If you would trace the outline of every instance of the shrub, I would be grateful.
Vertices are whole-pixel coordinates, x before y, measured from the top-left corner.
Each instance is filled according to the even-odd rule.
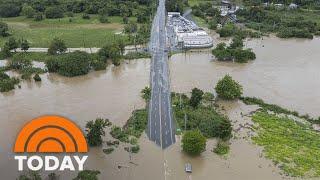
[[[39,74],[37,74],[32,78],[36,81],[41,81],[41,76],[40,78]]]
[[[92,68],[96,71],[105,70],[107,66],[107,64],[105,62],[97,60],[93,60],[91,63]]]
[[[42,21],[43,19],[43,15],[40,11],[38,14],[37,12],[34,16],[34,21]]]
[[[66,52],[67,48],[64,41],[58,38],[57,38],[53,39],[53,40],[49,46],[48,50],[48,54],[51,55],[61,54],[65,52]]]
[[[0,36],[5,37],[9,35],[9,31],[8,33],[9,29],[8,24],[3,22],[0,22]]]
[[[76,178],[72,179],[75,180],[98,180],[98,177],[97,177],[100,173],[100,171],[92,170],[85,170],[80,172],[79,172]]]
[[[75,76],[84,75],[88,73],[90,69],[90,56],[88,53],[79,51],[74,51],[76,52],[69,53],[60,57],[61,58],[58,62],[58,67],[59,67],[57,72],[62,75],[65,76],[71,77]]]
[[[231,138],[232,131],[232,127],[230,122],[228,118],[221,115],[217,115],[212,119],[202,119],[199,124],[199,128],[201,132],[202,132],[204,136],[209,138],[216,137],[226,140]]]
[[[82,19],[90,19],[90,15],[88,14],[83,14],[82,17]]]
[[[14,89],[16,84],[19,84],[20,80],[16,78],[8,78],[0,80],[0,92],[7,92]]]
[[[213,151],[217,154],[220,155],[225,155],[229,153],[230,148],[228,142],[219,141],[216,147]]]
[[[99,16],[99,21],[102,23],[109,23],[109,21],[108,16],[104,15],[100,15],[102,16]]]
[[[111,154],[114,150],[114,148],[113,147],[109,147],[111,148],[103,149],[103,152],[106,154]]]
[[[204,94],[203,91],[197,88],[193,88],[195,89],[192,89],[192,93],[189,103],[193,108],[196,108],[200,103],[202,101],[203,95]]]
[[[50,19],[63,18],[64,16],[64,14],[62,13],[64,13],[62,8],[57,6],[53,6],[55,7],[48,7],[45,12],[46,18]]]
[[[46,67],[47,68],[49,72],[57,72],[59,69],[59,58],[57,57],[51,57],[49,58],[45,61]]]
[[[23,69],[32,67],[32,63],[30,59],[26,58],[26,55],[23,53],[18,53],[20,54],[15,54],[12,58],[12,59],[8,61],[8,66],[13,69],[16,70],[21,70]]]
[[[145,88],[141,90],[141,94],[142,98],[146,101],[149,101],[151,97],[151,88],[147,86]]]
[[[106,135],[105,134],[104,128],[107,126],[107,121],[99,118],[94,121],[91,121],[87,122],[86,127],[87,136],[88,144],[91,146],[100,146],[102,143],[102,136]]]
[[[138,145],[130,147],[125,147],[124,150],[128,152],[134,153],[138,153],[140,149],[140,146]]]
[[[24,5],[22,9],[22,15],[26,16],[28,18],[33,18],[34,16],[36,11],[31,7],[33,6],[25,5]]]
[[[17,5],[12,3],[5,3],[1,2],[0,5],[0,17],[15,17],[19,16],[20,12],[20,6]]]
[[[242,92],[243,90],[241,85],[237,82],[233,80],[231,76],[227,75],[225,77],[220,80],[219,81],[216,86],[215,89],[219,97],[223,98],[224,99],[231,100],[239,98],[242,94]]]

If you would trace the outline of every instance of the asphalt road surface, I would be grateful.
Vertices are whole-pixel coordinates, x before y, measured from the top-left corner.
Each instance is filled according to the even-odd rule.
[[[171,103],[171,96],[169,76],[168,59],[167,41],[166,24],[166,19],[165,0],[160,0],[158,5],[157,12],[154,18],[152,27],[151,32],[151,38],[149,46],[150,51],[152,54],[152,60],[150,74],[151,96],[149,107],[148,124],[147,133],[150,140],[153,141],[163,149],[168,147],[176,142],[175,137],[175,125],[172,114]]]

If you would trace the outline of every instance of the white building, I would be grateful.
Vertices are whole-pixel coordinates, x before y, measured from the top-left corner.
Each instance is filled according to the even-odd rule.
[[[207,34],[207,32],[200,28],[193,22],[181,16],[180,13],[176,12],[168,12],[168,26],[173,29],[173,31],[175,36],[175,40],[177,43],[177,45],[183,48],[203,48],[212,47],[213,45],[213,41],[211,37]]]

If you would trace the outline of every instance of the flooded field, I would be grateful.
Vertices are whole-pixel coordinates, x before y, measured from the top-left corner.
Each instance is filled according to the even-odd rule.
[[[26,122],[38,116],[49,114],[55,114],[70,118],[83,128],[86,122],[99,117],[108,118],[117,125],[123,125],[130,115],[133,109],[141,108],[145,106],[140,94],[140,90],[149,84],[149,78],[150,60],[138,60],[125,63],[119,67],[108,66],[107,71],[93,72],[88,75],[74,78],[66,78],[58,75],[48,74],[41,75],[42,83],[29,82],[23,81],[22,88],[6,93],[0,94],[0,171],[6,179],[15,179],[17,175],[17,162],[13,160],[12,147],[19,130]],[[188,92],[194,87],[198,87],[204,90],[213,92],[216,82],[227,73],[242,84],[244,88],[244,95],[260,97],[268,102],[278,104],[287,108],[296,110],[302,113],[308,113],[313,116],[320,116],[319,108],[320,102],[320,75],[319,71],[320,63],[320,39],[308,40],[282,40],[272,37],[263,40],[259,39],[247,41],[246,46],[252,48],[257,55],[257,59],[247,64],[236,64],[213,61],[210,51],[204,52],[190,52],[186,54],[176,54],[170,58],[171,85],[172,91],[183,92]],[[100,148],[91,148],[86,166],[89,169],[96,169],[101,171],[100,179],[124,180],[159,179],[177,180],[194,179],[237,179],[241,180],[270,179],[279,179],[283,178],[276,167],[272,163],[261,156],[261,149],[251,144],[240,131],[239,138],[231,140],[231,153],[227,159],[222,158],[211,152],[216,142],[212,140],[208,141],[207,150],[199,157],[189,157],[181,152],[179,137],[176,144],[164,151],[148,141],[145,135],[140,139],[140,152],[136,155],[132,155],[132,164],[128,154],[121,146],[110,155],[105,155]],[[239,102],[221,102],[236,129],[240,122],[249,121],[241,117],[240,112],[247,113],[253,108],[246,106]],[[187,161],[193,164],[193,175],[184,173],[184,165]],[[72,179],[76,173],[60,173],[63,179]],[[119,169],[120,164],[123,168]]]

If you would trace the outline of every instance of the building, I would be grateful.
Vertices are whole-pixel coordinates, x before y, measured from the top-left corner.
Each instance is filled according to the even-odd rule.
[[[211,47],[213,46],[213,42],[212,38],[208,35],[206,31],[196,25],[194,22],[187,19],[181,16],[180,13],[176,12],[168,12],[168,19],[167,24],[168,28],[169,36],[172,40],[171,39],[172,44],[176,46],[178,48],[188,49],[193,48],[204,48]]]

